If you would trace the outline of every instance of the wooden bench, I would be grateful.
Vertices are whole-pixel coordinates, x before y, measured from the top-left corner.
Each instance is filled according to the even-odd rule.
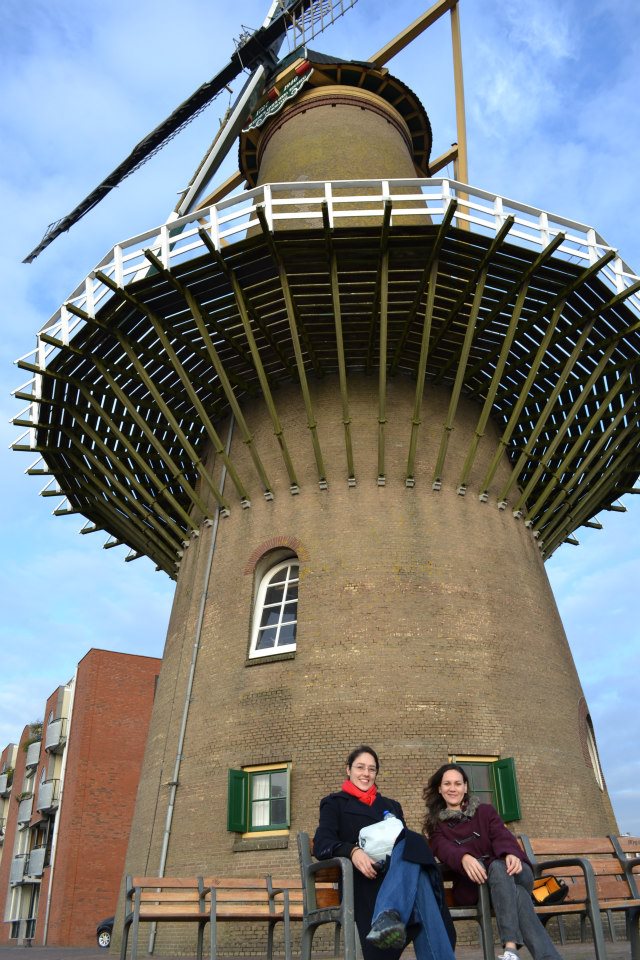
[[[344,944],[343,960],[355,960],[358,952],[353,906],[353,869],[350,859],[336,858],[320,861],[313,861],[309,836],[305,833],[298,833],[298,845],[303,893],[303,927],[301,949],[301,960],[311,960],[312,943],[314,935],[319,926],[326,923],[335,924],[335,955],[339,956],[339,938],[342,931]],[[441,866],[445,889],[446,900],[453,920],[472,920],[480,925],[480,940],[485,960],[494,960],[493,937],[489,896],[486,884],[479,887],[478,905],[461,907],[453,904],[451,890],[447,885],[452,876]]]
[[[126,960],[129,936],[131,931],[131,959],[136,959],[140,923],[196,923],[198,927],[197,938],[197,957],[201,960],[203,951],[204,927],[210,923],[210,958],[217,960],[217,923],[229,921],[268,922],[267,959],[272,960],[275,925],[281,921],[284,925],[285,959],[291,960],[289,892],[286,888],[275,888],[268,878],[235,878],[205,877],[185,878],[127,877],[126,883],[126,906],[120,958]]]
[[[522,834],[519,839],[528,858],[532,862],[535,877],[550,873],[563,879],[569,887],[568,898],[561,903],[547,906],[537,906],[536,911],[544,923],[554,916],[577,915],[582,920],[586,916],[590,922],[597,960],[607,960],[601,915],[601,911],[623,912],[627,920],[632,960],[640,960],[640,900],[634,871],[640,868],[640,861],[627,861],[625,855],[630,845],[625,842],[631,838],[591,838],[565,839],[530,838]]]

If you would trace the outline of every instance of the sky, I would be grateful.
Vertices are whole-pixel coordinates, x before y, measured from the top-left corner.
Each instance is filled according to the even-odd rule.
[[[46,480],[23,475],[35,456],[7,449],[22,431],[8,423],[24,406],[9,394],[29,377],[12,364],[34,347],[36,332],[113,244],[164,222],[214,135],[230,99],[226,91],[176,139],[29,266],[21,262],[40,239],[48,224],[69,212],[127,154],[135,143],[226,62],[243,28],[258,28],[266,15],[267,0],[244,0],[236,5],[218,0],[114,0],[105,8],[87,0],[4,0],[0,52],[0,275],[1,553],[0,747],[19,738],[25,724],[41,717],[45,700],[58,685],[70,679],[80,658],[92,647],[161,657],[174,585],[145,558],[124,564],[127,548],[102,549],[105,534],[78,535],[82,517],[52,518],[57,500],[37,496]],[[640,167],[640,3],[628,0],[460,0],[471,184],[594,226],[636,272],[640,270],[638,171]],[[602,531],[578,530],[579,547],[563,545],[546,564],[588,703],[606,780],[621,831],[640,835],[640,712],[637,708],[640,655],[638,601],[640,574],[640,496],[627,495],[626,512],[601,514]],[[389,68],[417,93],[429,113],[434,133],[434,157],[456,140],[448,16],[393,60]],[[346,58],[366,59],[427,8],[426,0],[359,0],[355,8],[311,46]],[[220,178],[235,170],[235,150]]]

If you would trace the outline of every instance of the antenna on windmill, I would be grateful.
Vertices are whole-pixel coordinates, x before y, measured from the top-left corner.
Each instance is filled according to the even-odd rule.
[[[203,84],[161,123],[137,144],[129,155],[79,204],[67,215],[50,225],[41,241],[22,262],[31,262],[62,233],[67,231],[102,200],[108,193],[149,159],[204,109],[243,71],[251,71],[211,154],[206,158],[194,183],[181,202],[180,211],[185,212],[222,162],[249,111],[253,100],[259,96],[270,66],[275,66],[279,49],[286,36],[297,46],[322,32],[356,4],[357,0],[273,0],[263,25],[257,30],[243,37],[229,61],[212,79]]]

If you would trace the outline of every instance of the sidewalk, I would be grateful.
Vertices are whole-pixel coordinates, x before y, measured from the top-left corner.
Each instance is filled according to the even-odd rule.
[[[118,960],[118,953],[96,947],[77,948],[57,947],[36,947],[0,946],[0,960]],[[595,952],[591,943],[572,943],[557,947],[565,960],[594,960]],[[606,946],[608,960],[630,960],[630,943],[625,940],[619,940],[614,943],[607,941]],[[478,946],[460,946],[456,951],[456,960],[482,960],[482,952]],[[138,954],[138,960],[148,960],[149,955],[142,948]],[[530,960],[530,955],[525,948],[520,951],[522,960]],[[330,960],[326,955],[317,954],[318,960]],[[404,956],[409,960],[413,957],[412,951],[408,950]],[[171,960],[171,958],[158,957],[158,960]],[[180,957],[172,960],[188,960],[188,958]],[[256,960],[255,956],[245,960]],[[496,957],[499,952],[496,945]],[[205,948],[205,960],[208,956]]]

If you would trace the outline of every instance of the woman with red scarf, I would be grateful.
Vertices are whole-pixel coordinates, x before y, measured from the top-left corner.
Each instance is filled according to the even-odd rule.
[[[404,822],[402,807],[397,801],[383,796],[378,792],[375,781],[379,770],[379,761],[376,752],[370,746],[362,745],[352,751],[347,760],[347,776],[340,790],[321,799],[319,825],[314,836],[314,855],[319,860],[339,856],[351,859],[353,866],[355,920],[361,943],[364,960],[397,960],[404,946],[382,949],[384,942],[366,939],[371,929],[376,899],[384,878],[376,864],[357,843],[361,828],[383,821],[385,812],[389,812]],[[437,927],[436,935],[442,935],[445,941],[455,943],[453,927],[444,899],[439,872],[427,843],[421,835],[405,829],[398,838],[387,877],[387,888],[394,872],[394,861],[399,853],[403,859],[423,868],[434,893],[434,913],[429,918],[430,929]],[[412,921],[409,926],[409,938],[420,934],[421,925]],[[454,956],[450,951],[439,951],[439,956]]]

